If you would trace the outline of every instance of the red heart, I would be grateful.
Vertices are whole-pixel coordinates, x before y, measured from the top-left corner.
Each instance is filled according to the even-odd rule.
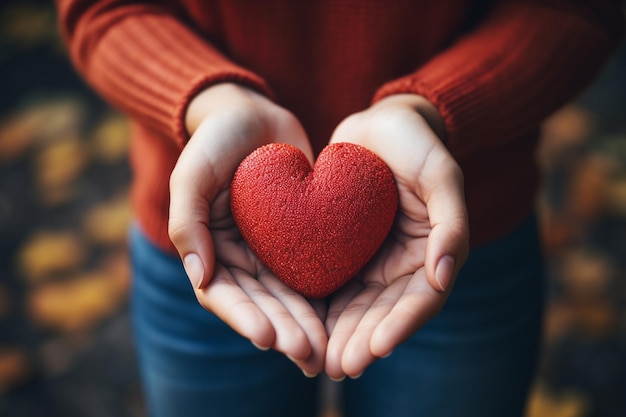
[[[386,237],[393,223],[398,202],[397,191],[392,173],[386,164],[372,152],[358,145],[347,143],[332,144],[323,149],[313,167],[299,149],[291,145],[274,143],[257,149],[242,161],[234,176],[231,191],[231,206],[233,215],[241,234],[258,257],[284,283],[307,297],[320,298],[330,294],[343,285],[359,271],[376,252]]]

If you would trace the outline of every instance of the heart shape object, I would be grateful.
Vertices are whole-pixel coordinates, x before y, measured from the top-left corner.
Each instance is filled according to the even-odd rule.
[[[273,143],[257,149],[242,161],[233,178],[231,190],[231,208],[236,223],[243,237],[260,260],[284,283],[306,297],[319,298],[327,296],[345,284],[371,259],[385,239],[393,223],[398,203],[397,189],[390,169],[377,155],[361,146],[349,143],[332,144],[323,149],[313,168],[302,151],[292,145]]]

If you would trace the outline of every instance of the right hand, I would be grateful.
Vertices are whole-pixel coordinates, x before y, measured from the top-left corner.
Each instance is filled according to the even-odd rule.
[[[306,133],[297,119],[292,114],[261,95],[241,86],[225,83],[210,87],[198,94],[191,102],[187,110],[185,123],[191,137],[179,157],[170,179],[169,235],[179,253],[200,304],[258,347],[263,349],[272,348],[283,353],[295,362],[306,375],[316,375],[324,369],[327,336],[324,328],[325,306],[307,299],[285,285],[260,262],[241,236],[234,222],[230,208],[230,184],[238,164],[255,149],[270,142],[287,143],[299,147],[312,162],[313,154]]]
[[[397,185],[399,204],[394,224],[386,240],[375,255],[353,280],[334,294],[329,304],[326,325],[329,336],[325,372],[333,379],[358,376],[374,361],[391,353],[394,348],[411,336],[442,309],[452,289],[456,277],[467,256],[469,248],[469,227],[465,201],[462,171],[440,138],[445,134],[444,122],[436,107],[424,97],[412,94],[390,95],[364,111],[353,114],[340,123],[333,134],[330,142],[352,142],[368,148],[386,162],[394,176]]]

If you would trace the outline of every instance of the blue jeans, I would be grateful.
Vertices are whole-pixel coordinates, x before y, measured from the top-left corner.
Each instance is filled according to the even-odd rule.
[[[345,417],[482,417],[521,416],[538,357],[543,299],[543,265],[534,218],[530,219],[508,236],[488,245],[474,249],[459,276],[450,297],[441,313],[386,358],[377,361],[358,379],[344,381],[339,389]],[[132,305],[138,356],[149,409],[152,417],[232,416],[237,417],[313,417],[317,415],[319,380],[305,378],[294,364],[277,352],[258,350],[198,304],[179,259],[156,248],[135,228],[131,233],[134,280]]]

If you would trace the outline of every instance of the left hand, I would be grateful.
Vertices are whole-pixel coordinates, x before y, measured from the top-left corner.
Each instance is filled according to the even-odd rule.
[[[422,96],[404,94],[387,97],[365,111],[351,115],[340,124],[332,135],[331,142],[353,142],[368,148],[384,160],[393,172],[399,194],[399,208],[395,223],[387,239],[377,254],[360,274],[332,297],[325,324],[329,335],[326,357],[326,372],[333,379],[340,379],[345,376],[358,377],[375,359],[389,355],[395,347],[409,337],[441,310],[449,294],[455,279],[469,252],[469,227],[463,187],[463,175],[458,165],[433,129],[443,136],[443,123],[436,108]]]
[[[271,142],[288,143],[300,148],[311,161],[313,155],[306,133],[294,115],[257,92],[237,84],[223,83],[211,85],[197,94],[190,102],[185,117],[185,124],[191,137],[183,149],[170,178],[170,197],[169,228],[170,238],[180,254],[199,303],[257,346],[264,349],[271,348],[283,353],[297,364],[307,376],[323,372],[327,337],[323,323],[326,305],[319,300],[308,300],[288,287],[266,268],[261,263],[241,236],[235,224],[230,207],[230,187],[237,165],[254,149]]]

